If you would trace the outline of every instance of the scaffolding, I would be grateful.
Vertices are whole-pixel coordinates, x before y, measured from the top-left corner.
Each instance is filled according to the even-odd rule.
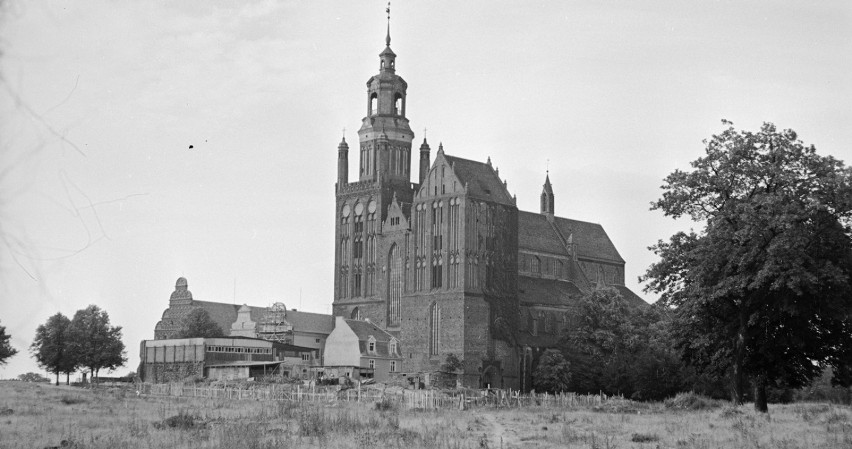
[[[258,337],[267,340],[290,344],[293,344],[293,338],[292,325],[286,321],[286,307],[282,302],[277,302],[267,309],[265,313],[258,323]]]

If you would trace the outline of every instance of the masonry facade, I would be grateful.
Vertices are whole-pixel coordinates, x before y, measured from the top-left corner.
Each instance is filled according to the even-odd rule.
[[[358,132],[359,171],[357,181],[349,182],[349,146],[345,139],[338,145],[338,172],[336,185],[334,291],[333,314],[352,320],[368,320],[400,340],[403,373],[437,372],[450,352],[464,361],[463,385],[524,388],[532,360],[540,349],[552,346],[571,321],[573,306],[579,296],[598,286],[614,286],[635,304],[643,301],[624,286],[624,261],[600,225],[555,216],[555,199],[548,174],[544,182],[539,213],[519,211],[515,200],[489,159],[485,163],[448,155],[440,144],[432,162],[430,146],[424,137],[419,149],[419,169],[416,183],[411,182],[411,154],[414,137],[406,114],[407,84],[397,73],[388,32],[385,49],[379,54],[379,73],[367,81],[366,115]]]

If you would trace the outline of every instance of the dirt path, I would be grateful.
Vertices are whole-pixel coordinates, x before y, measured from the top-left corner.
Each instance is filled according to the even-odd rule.
[[[488,423],[489,427],[488,434],[489,438],[488,443],[488,448],[493,449],[507,449],[515,447],[520,447],[520,443],[514,431],[509,430],[500,422],[498,417],[495,412],[483,410],[481,414],[484,421]]]

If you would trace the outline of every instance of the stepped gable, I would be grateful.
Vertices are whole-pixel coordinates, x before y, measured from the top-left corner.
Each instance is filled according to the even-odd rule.
[[[521,304],[547,305],[560,306],[573,306],[577,300],[583,293],[577,285],[570,281],[522,276],[518,276],[518,297]]]
[[[456,176],[462,184],[467,186],[468,192],[468,196],[474,198],[505,205],[514,206],[515,202],[494,169],[488,164],[452,156],[444,155]]]
[[[346,319],[346,323],[358,337],[359,343],[359,349],[362,355],[372,355],[389,356],[389,343],[394,337],[390,334],[369,321]],[[376,341],[376,348],[375,353],[369,354],[367,344],[371,335]]]
[[[569,256],[566,246],[561,240],[553,227],[545,215],[523,211],[519,211],[518,216],[518,244],[521,249],[527,250],[544,252],[564,256]]]

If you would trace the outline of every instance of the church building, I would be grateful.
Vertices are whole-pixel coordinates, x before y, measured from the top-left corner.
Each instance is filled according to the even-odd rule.
[[[448,154],[440,144],[434,155],[425,137],[419,147],[419,169],[414,183],[410,175],[413,135],[406,110],[407,82],[398,75],[388,27],[385,49],[379,54],[379,72],[367,81],[365,113],[358,135],[359,168],[355,182],[349,176],[349,145],[344,138],[338,146],[338,168],[336,188],[334,286],[333,315],[352,320],[368,320],[400,341],[401,373],[425,373],[438,371],[449,353],[463,360],[462,384],[473,387],[529,388],[529,372],[539,350],[553,346],[571,321],[573,307],[581,295],[601,286],[614,287],[633,304],[645,303],[624,285],[624,262],[601,225],[555,216],[555,200],[548,173],[544,180],[539,213],[522,211],[489,159],[484,163]]]

